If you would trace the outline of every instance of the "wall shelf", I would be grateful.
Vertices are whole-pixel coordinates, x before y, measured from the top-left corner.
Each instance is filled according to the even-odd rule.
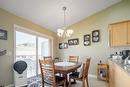
[[[2,49],[0,49],[0,56],[2,56],[6,54],[6,50]]]

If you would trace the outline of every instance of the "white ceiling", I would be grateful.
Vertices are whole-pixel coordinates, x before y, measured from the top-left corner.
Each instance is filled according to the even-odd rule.
[[[50,30],[55,31],[59,28],[63,26],[63,12],[62,8],[63,6],[67,6],[67,9],[66,14],[67,18],[66,21],[68,26],[78,22],[89,16],[102,10],[106,8],[111,6],[112,5],[121,1],[122,0],[0,0],[0,8],[2,8],[16,15],[24,18],[42,26]]]

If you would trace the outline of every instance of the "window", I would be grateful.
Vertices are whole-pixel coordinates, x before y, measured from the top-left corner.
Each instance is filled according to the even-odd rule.
[[[40,72],[39,61],[38,60],[42,58],[44,57],[42,56],[52,56],[51,53],[51,41],[52,43],[51,39],[44,37],[41,36],[36,34],[32,34],[31,32],[26,32],[24,29],[23,31],[17,28],[16,30],[15,28],[15,42],[16,40],[15,44],[16,43],[15,47],[16,51],[15,54],[16,52],[16,58],[15,60],[17,61],[22,60],[26,61],[27,65],[28,65],[27,72],[27,78],[29,78],[37,75],[41,73]]]

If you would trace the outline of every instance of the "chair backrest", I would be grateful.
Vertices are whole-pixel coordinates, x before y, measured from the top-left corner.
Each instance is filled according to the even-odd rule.
[[[78,62],[79,56],[69,56],[69,62]]]
[[[55,73],[54,69],[55,71],[54,66],[54,61],[53,60],[49,58],[50,59],[47,59],[39,60],[40,64],[40,66],[42,77],[42,87],[44,87],[44,82],[48,84],[53,86],[54,87],[56,86],[55,78],[55,74],[54,71]]]
[[[86,78],[88,77],[88,72],[90,64],[91,58],[87,58],[86,62],[83,64],[83,76],[81,77]]]
[[[57,57],[55,57],[54,60],[54,62],[59,62],[61,60]]]
[[[44,60],[48,59],[52,59],[52,57],[50,56],[44,56],[43,58]]]

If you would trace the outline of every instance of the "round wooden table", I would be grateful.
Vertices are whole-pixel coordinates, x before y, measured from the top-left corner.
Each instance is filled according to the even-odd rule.
[[[73,72],[78,69],[81,65],[83,63],[79,62],[78,63],[66,62],[58,62],[56,63],[55,64],[55,73],[59,73],[64,75],[66,79],[66,81],[68,81],[67,78],[68,80],[67,75],[67,74]]]

